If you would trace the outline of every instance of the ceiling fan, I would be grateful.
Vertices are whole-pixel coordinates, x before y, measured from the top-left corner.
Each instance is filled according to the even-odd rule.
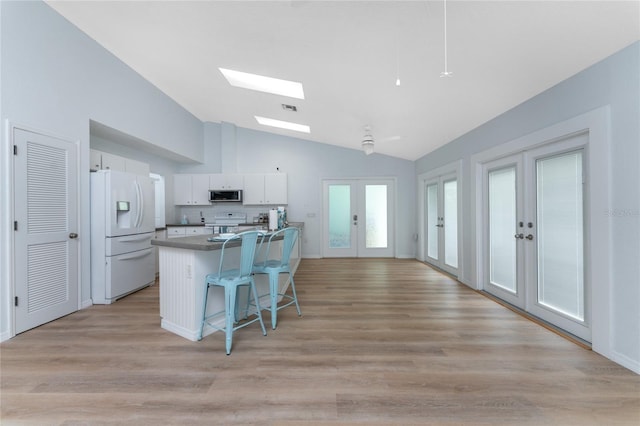
[[[361,142],[362,148],[366,155],[371,155],[374,151],[375,142],[372,135],[371,126],[366,124],[364,128],[365,134]],[[399,135],[394,135],[396,136],[392,136],[385,138],[379,139],[378,142],[382,143],[396,141],[401,140],[403,137]]]

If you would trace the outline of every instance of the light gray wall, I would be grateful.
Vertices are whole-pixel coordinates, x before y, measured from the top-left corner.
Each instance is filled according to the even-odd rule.
[[[415,258],[415,243],[413,239],[415,218],[415,174],[413,162],[377,154],[366,156],[362,151],[342,148],[301,139],[236,127],[229,123],[206,123],[205,128],[211,130],[210,140],[206,142],[214,151],[219,148],[219,156],[212,152],[205,155],[205,164],[195,166],[181,166],[180,171],[186,173],[274,173],[278,171],[287,173],[289,186],[287,210],[289,221],[305,222],[303,248],[303,257],[317,257],[321,256],[322,206],[322,179],[333,178],[394,177],[397,181],[397,205],[396,256]],[[203,213],[208,220],[217,210],[247,210],[250,216],[261,208],[228,207],[230,206],[205,208]],[[189,217],[190,222],[196,222],[202,209],[198,207],[185,207],[180,210]],[[220,139],[214,139],[215,128],[220,129]],[[221,159],[228,165],[220,164]]]
[[[1,157],[2,177],[2,255],[0,335],[4,337],[9,331],[9,300],[11,276],[8,272],[8,254],[10,249],[10,212],[5,207],[11,204],[11,163],[5,129],[6,120],[80,142],[80,162],[82,173],[80,177],[81,222],[79,236],[82,256],[81,293],[83,304],[88,302],[90,297],[89,262],[89,162],[90,120],[94,120],[153,144],[167,151],[176,152],[188,159],[199,160],[203,154],[203,127],[201,122],[63,18],[46,4],[38,1],[28,2],[0,1],[1,61],[1,119],[3,124]]]
[[[640,365],[640,162],[640,43],[637,42],[561,83],[416,161],[416,174],[424,173],[463,158],[465,180],[463,184],[463,217],[464,229],[471,229],[471,201],[472,177],[470,159],[472,155],[603,106],[610,105],[611,148],[611,204],[601,206],[601,210],[590,213],[610,216],[611,232],[611,275],[613,292],[612,297],[612,347],[619,359],[628,359],[630,364]],[[471,260],[476,256],[468,234],[463,240],[465,277],[473,277]]]

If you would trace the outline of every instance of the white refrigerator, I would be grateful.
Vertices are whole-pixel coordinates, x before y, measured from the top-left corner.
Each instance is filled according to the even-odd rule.
[[[155,207],[153,182],[150,177],[112,170],[102,170],[91,173],[91,295],[94,304],[109,304],[135,291],[154,283],[155,279],[155,261],[154,250],[151,244],[155,229]]]

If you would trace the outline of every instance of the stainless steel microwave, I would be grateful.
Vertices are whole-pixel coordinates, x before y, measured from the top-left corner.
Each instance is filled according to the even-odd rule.
[[[242,196],[243,190],[209,190],[209,201],[214,203],[221,202],[242,202]]]

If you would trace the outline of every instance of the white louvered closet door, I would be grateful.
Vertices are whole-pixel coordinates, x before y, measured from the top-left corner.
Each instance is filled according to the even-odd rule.
[[[16,151],[14,158],[15,193],[14,198],[16,228],[15,233],[15,333],[19,333],[78,310],[78,222],[77,147],[76,143],[41,134],[15,128],[13,132]]]

